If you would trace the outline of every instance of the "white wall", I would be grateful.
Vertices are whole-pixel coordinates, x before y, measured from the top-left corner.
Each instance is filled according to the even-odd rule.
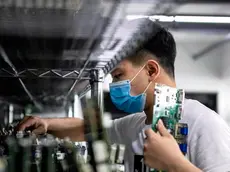
[[[31,114],[34,116],[38,116],[44,118],[53,118],[57,117],[62,118],[63,117],[67,117],[65,110],[63,109],[64,110],[56,111],[47,112],[39,113],[35,113]]]
[[[229,47],[227,46],[222,47],[206,55],[200,59],[195,61],[192,59],[191,55],[195,52],[199,51],[199,47],[203,47],[203,42],[196,41],[198,42],[188,43],[183,42],[178,44],[178,55],[176,61],[176,76],[177,86],[191,92],[218,92],[218,110],[220,115],[230,124],[230,78],[230,69],[229,71],[230,60],[228,55],[230,51]]]

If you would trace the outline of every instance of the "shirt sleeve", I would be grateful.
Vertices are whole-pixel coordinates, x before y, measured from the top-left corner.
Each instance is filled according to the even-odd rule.
[[[108,129],[107,128],[107,133],[110,141],[112,145],[113,143],[120,144],[125,144],[125,138],[126,132],[125,134],[126,128],[125,123],[126,118],[119,118],[121,119],[117,119],[113,120],[112,125],[112,127]]]
[[[206,172],[225,172],[230,171],[230,129],[229,127],[221,117],[217,114],[213,112],[209,114],[201,115],[197,122],[196,127],[196,131],[189,144],[192,162],[195,165],[203,171]]]
[[[142,126],[142,122],[143,123],[145,119],[145,115],[143,114],[132,114],[125,117],[113,120],[111,128],[107,129],[107,134],[112,145],[113,143],[120,144],[131,144],[132,140],[138,135],[139,131]]]

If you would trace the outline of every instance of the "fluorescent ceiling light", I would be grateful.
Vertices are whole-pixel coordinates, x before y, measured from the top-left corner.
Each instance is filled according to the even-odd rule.
[[[149,16],[149,19],[152,20],[158,20],[164,22],[171,22],[175,21],[175,17],[173,16],[169,16],[159,15],[155,15],[153,16]]]
[[[106,52],[97,57],[98,60],[105,61],[109,61],[114,58],[114,56],[116,52],[114,51],[110,51],[112,52]]]
[[[98,61],[97,66],[103,66],[107,64],[107,62],[99,62]]]
[[[126,18],[128,20],[132,20],[144,18],[148,18],[151,16],[137,15],[127,15]]]
[[[184,22],[199,23],[230,23],[230,17],[223,17],[207,16],[175,16],[175,21],[178,22]]]
[[[128,20],[131,20],[143,18],[149,18],[150,20],[157,21],[157,20],[163,22],[176,22],[193,23],[225,23],[229,24],[230,22],[230,17],[222,16],[223,17],[219,16],[185,16],[181,15],[179,16],[175,16],[157,15],[150,16],[136,15],[129,15],[125,18]]]

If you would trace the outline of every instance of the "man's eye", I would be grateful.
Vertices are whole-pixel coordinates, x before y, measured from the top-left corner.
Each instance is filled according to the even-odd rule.
[[[123,74],[118,74],[114,76],[115,79],[119,79],[122,75]]]

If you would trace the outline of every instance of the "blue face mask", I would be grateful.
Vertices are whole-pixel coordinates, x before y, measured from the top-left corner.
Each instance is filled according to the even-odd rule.
[[[148,88],[151,83],[149,83],[149,84],[144,92],[144,93],[134,96],[130,95],[131,87],[131,83],[143,68],[137,73],[137,74],[131,81],[127,80],[114,83],[111,83],[110,86],[110,96],[113,103],[118,109],[130,114],[134,113],[143,112],[145,105],[146,100],[146,96],[145,92]]]

